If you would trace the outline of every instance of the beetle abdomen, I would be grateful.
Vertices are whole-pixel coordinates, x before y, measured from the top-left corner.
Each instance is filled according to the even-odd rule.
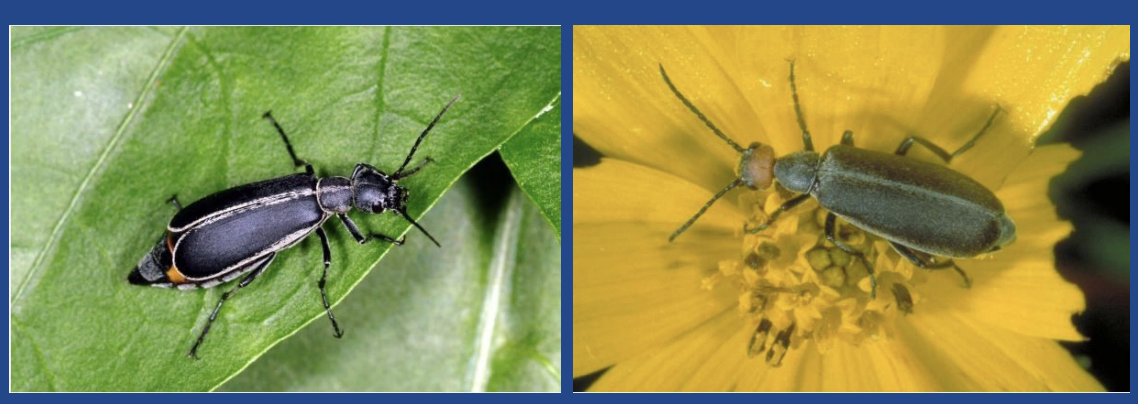
[[[901,156],[835,145],[825,153],[818,168],[817,185],[812,192],[822,206],[864,230],[923,252],[950,257],[972,257],[990,251],[1000,243],[1014,237],[1014,226],[1009,229],[1009,220],[999,199],[979,182],[946,167]]]
[[[255,205],[210,218],[182,233],[175,235],[174,264],[189,280],[198,282],[222,275],[268,254],[288,247],[298,242],[318,227],[326,217],[313,194],[307,196],[278,201],[269,204]]]

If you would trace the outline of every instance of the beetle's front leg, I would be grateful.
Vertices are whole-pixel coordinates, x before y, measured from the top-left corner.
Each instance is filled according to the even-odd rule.
[[[746,224],[744,226],[744,231],[749,234],[756,234],[765,229],[778,218],[780,214],[795,207],[810,198],[809,192],[805,192],[785,202],[776,210],[769,215],[767,219],[757,227],[752,229],[748,228]]]
[[[331,256],[329,244],[327,237],[322,228],[317,228],[316,232],[320,238],[323,251],[324,267],[322,275],[318,283],[318,287],[320,291],[323,305],[334,329],[334,338],[341,338],[343,333],[336,320],[332,311],[327,297],[325,285],[331,260]]]
[[[868,261],[863,253],[846,244],[837,238],[835,234],[836,224],[836,214],[832,212],[827,214],[825,222],[825,234],[827,239],[840,249],[859,258],[866,267],[870,281],[871,287],[870,295],[874,300],[876,297],[876,289],[877,285],[874,268]]]
[[[935,260],[931,262],[920,256],[917,251],[892,241],[890,241],[891,246],[902,256],[918,267],[929,270],[934,270],[952,267],[963,279],[965,284],[965,288],[970,288],[972,284],[972,280],[953,260],[949,259],[943,262],[935,262]]]
[[[393,244],[399,246],[403,245],[405,240],[405,236],[398,239],[395,239],[388,236],[376,233],[371,233],[366,237],[362,235],[362,234],[352,220],[345,214],[339,214],[338,216],[358,243],[362,245],[370,241],[371,239],[376,238]]]

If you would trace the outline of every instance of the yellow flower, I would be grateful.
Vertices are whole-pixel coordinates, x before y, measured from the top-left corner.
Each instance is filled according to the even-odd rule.
[[[1054,270],[1053,246],[1071,231],[1046,197],[1047,183],[1079,155],[1067,145],[1035,147],[1034,142],[1073,96],[1086,93],[1129,56],[1130,27],[584,27],[574,27],[574,132],[606,157],[598,166],[574,170],[574,377],[608,369],[591,390],[800,391],[1095,391],[1103,389],[1056,341],[1081,341],[1070,317],[1084,309],[1083,294]],[[675,96],[661,77],[661,65],[680,91],[735,143],[771,145],[778,157],[804,149],[789,78],[792,59],[800,106],[817,151],[838,143],[848,128],[857,147],[891,153],[906,136],[919,135],[951,152],[970,140],[1001,109],[976,145],[948,165],[994,191],[1016,223],[1018,240],[998,252],[956,262],[973,281],[969,289],[955,272],[918,270],[881,239],[838,220],[838,238],[862,252],[877,273],[874,298],[865,265],[822,237],[825,213],[813,199],[785,213],[762,232],[746,233],[793,194],[772,187],[762,192],[736,187],[671,243],[668,237],[736,177],[741,154],[721,140]],[[914,146],[910,158],[941,163],[929,150]]]

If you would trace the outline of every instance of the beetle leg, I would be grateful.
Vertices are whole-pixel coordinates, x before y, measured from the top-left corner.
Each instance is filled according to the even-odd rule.
[[[896,150],[894,154],[905,156],[913,144],[915,142],[926,147],[940,158],[946,163],[950,162],[953,156],[942,148],[922,137],[916,136],[910,136],[903,140]]]
[[[841,144],[844,145],[853,147],[854,145],[853,136],[853,132],[850,130],[846,130],[843,134],[841,140]]]
[[[941,262],[937,262],[934,260],[927,260],[919,255],[917,251],[890,240],[891,246],[902,256],[918,267],[929,270],[934,270],[952,267],[963,279],[965,284],[965,288],[970,288],[972,284],[970,277],[951,259]]]
[[[271,253],[261,260],[250,265],[254,266],[251,272],[242,279],[238,284],[222,295],[208,319],[207,323],[192,347],[187,356],[198,359],[196,353],[210,329],[225,301],[233,295],[238,290],[243,288],[256,279],[275,257],[275,253]]]
[[[755,234],[765,229],[776,220],[781,213],[795,207],[810,198],[810,194],[807,192],[799,195],[783,203],[778,209],[771,213],[765,221],[757,227],[752,229],[748,228],[746,224],[744,226],[744,231],[749,234]]]
[[[268,111],[263,114],[263,118],[269,120],[279,133],[286,146],[288,152],[296,167],[307,166],[308,173],[312,174],[313,171],[308,163],[298,158],[294,151],[293,147],[281,125],[275,120],[271,114],[271,111]]]
[[[671,242],[689,227],[700,217],[704,214],[709,207],[730,190],[744,183],[742,179],[736,179],[723,189],[714,195],[712,199],[705,204],[695,215],[686,222],[671,235],[669,237],[669,242]]]
[[[794,60],[790,60],[790,74],[789,78],[797,121],[802,133],[802,136],[804,144],[804,150],[809,151],[814,151],[811,136],[807,128],[799,100],[794,72],[795,64]]]
[[[955,151],[950,153],[928,140],[918,136],[908,136],[900,145],[894,153],[900,155],[907,155],[906,154],[914,142],[923,145],[947,163],[948,163],[955,157],[963,153],[973,147],[975,143],[992,125],[996,117],[1003,109],[997,104],[995,110],[981,129],[967,142]]]
[[[168,203],[172,203],[179,211],[183,209],[182,204],[178,201],[177,196],[175,193],[172,197],[167,200]]]
[[[835,234],[837,216],[832,212],[827,214],[825,222],[825,235],[828,240],[840,249],[850,254],[858,257],[862,262],[866,268],[869,276],[871,287],[870,295],[874,300],[876,297],[876,291],[877,283],[873,266],[868,261],[863,253],[846,244],[837,238]]]
[[[402,245],[405,240],[405,236],[398,239],[395,239],[388,236],[376,233],[370,233],[368,237],[364,237],[352,220],[345,214],[339,214],[338,216],[358,243],[362,245],[367,243],[373,238],[377,238],[396,245]]]
[[[980,138],[992,125],[996,117],[1003,109],[997,104],[992,114],[988,119],[985,124],[976,135],[975,135],[966,143],[952,153],[952,157],[955,157],[963,153],[972,147],[978,138]]]
[[[361,234],[357,227],[351,219],[345,214],[339,214],[338,216],[350,233],[356,240],[359,244],[364,244],[366,241],[365,237]]]
[[[320,291],[323,305],[334,329],[334,338],[341,338],[343,333],[336,320],[332,311],[327,297],[325,285],[329,267],[331,262],[331,256],[329,244],[327,237],[323,229],[318,227],[315,231],[320,238],[323,251],[324,267],[322,275],[318,283],[318,287]]]

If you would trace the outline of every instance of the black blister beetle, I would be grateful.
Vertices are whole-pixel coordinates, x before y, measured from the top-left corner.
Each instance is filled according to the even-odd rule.
[[[862,253],[835,237],[836,218],[840,217],[866,231],[886,239],[895,251],[918,267],[929,269],[954,268],[964,279],[967,287],[972,281],[951,258],[968,258],[998,250],[1015,241],[1015,226],[998,198],[982,184],[948,167],[904,157],[914,143],[923,145],[947,163],[972,147],[978,138],[985,133],[1001,110],[998,106],[978,133],[969,141],[952,153],[919,136],[907,136],[893,154],[854,148],[852,131],[844,131],[840,144],[831,146],[822,153],[815,152],[798,100],[793,60],[790,65],[790,82],[797,121],[802,132],[804,150],[776,159],[772,147],[755,142],[745,149],[726,136],[676,88],[661,64],[660,74],[671,91],[719,137],[741,154],[737,171],[739,176],[718,193],[668,238],[672,241],[687,229],[715,202],[733,188],[744,185],[753,190],[768,189],[776,178],[785,189],[800,194],[785,202],[756,228],[743,227],[745,232],[755,234],[768,227],[782,213],[813,197],[828,212],[825,221],[825,235],[835,246],[860,259],[867,269],[871,284],[871,297],[876,297],[876,280],[873,267]],[[950,257],[939,263],[933,256]]]
[[[175,196],[169,200],[180,210],[169,223],[167,230],[150,252],[143,257],[127,278],[131,284],[183,289],[208,288],[245,276],[238,284],[222,295],[188,355],[194,357],[223,304],[233,293],[254,281],[274,259],[277,252],[295,245],[314,232],[320,237],[324,261],[323,273],[318,283],[324,308],[332,324],[336,339],[343,334],[331,310],[325,289],[331,255],[327,236],[321,227],[330,216],[337,216],[360,245],[377,238],[400,246],[404,240],[373,233],[365,238],[347,214],[352,208],[369,213],[395,212],[423,232],[435,245],[440,245],[432,236],[409,216],[404,205],[409,193],[398,181],[416,173],[431,160],[428,156],[412,169],[405,170],[421,142],[442,116],[462,96],[456,96],[446,104],[419,136],[399,169],[389,175],[367,163],[358,163],[350,178],[336,176],[319,178],[311,165],[297,157],[285,132],[268,111],[263,116],[277,129],[296,167],[304,166],[307,173],[290,175],[235,187],[205,197],[183,208]]]

